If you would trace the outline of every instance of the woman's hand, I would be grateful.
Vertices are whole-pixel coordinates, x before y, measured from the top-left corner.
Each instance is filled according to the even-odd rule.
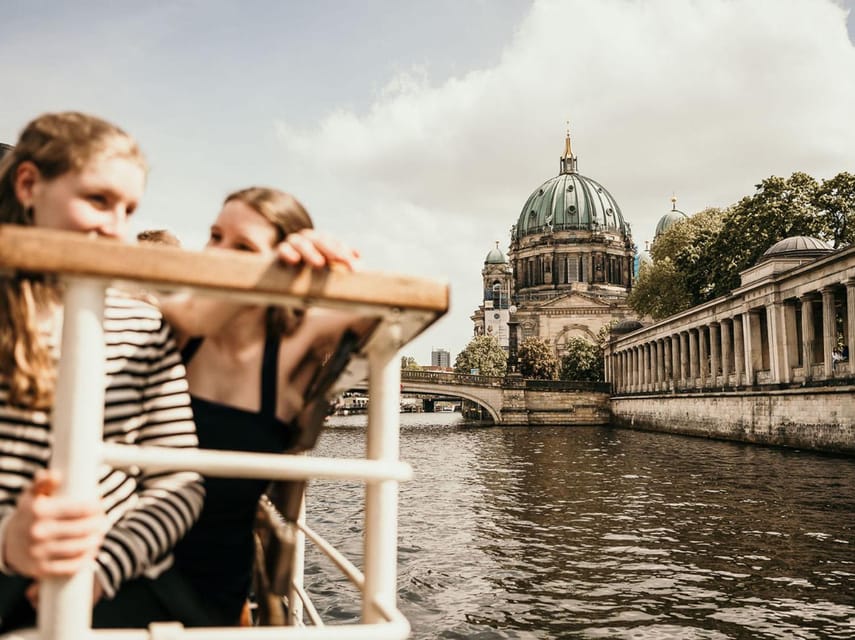
[[[59,486],[59,479],[55,472],[40,469],[35,475],[33,483],[20,495],[17,505],[6,527],[2,551],[6,565],[18,574],[35,578],[66,576],[74,574],[86,563],[92,561],[99,549],[107,528],[106,517],[98,499],[80,500],[54,495]]]
[[[313,229],[304,229],[298,232],[289,234],[284,241],[277,246],[277,252],[281,261],[290,265],[304,263],[314,268],[321,268],[334,265],[341,265],[349,271],[353,270],[354,264],[360,257],[358,252],[339,241]]]

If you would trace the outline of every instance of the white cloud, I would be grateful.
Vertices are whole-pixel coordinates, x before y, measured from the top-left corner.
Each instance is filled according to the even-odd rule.
[[[710,0],[703,2],[601,0],[597,2],[537,2],[496,65],[433,85],[422,68],[391,79],[366,111],[338,110],[320,119],[312,129],[298,129],[281,120],[276,129],[286,153],[286,167],[304,197],[332,214],[322,224],[354,239],[371,267],[448,277],[453,282],[452,313],[413,348],[419,361],[427,360],[430,345],[460,350],[472,332],[468,316],[479,302],[482,260],[496,238],[506,247],[509,229],[530,191],[557,172],[565,119],[570,119],[581,172],[602,182],[616,196],[642,247],[675,190],[681,208],[691,213],[707,206],[724,206],[747,194],[762,177],[802,170],[822,178],[855,167],[855,82],[855,49],[846,36],[845,13],[835,3],[813,0],[795,2]]]

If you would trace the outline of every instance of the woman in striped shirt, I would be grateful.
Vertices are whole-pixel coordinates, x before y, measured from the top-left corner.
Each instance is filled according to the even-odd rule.
[[[50,420],[62,309],[57,282],[45,276],[19,275],[0,277],[0,572],[0,631],[26,624],[31,613],[22,594],[24,580],[31,581],[28,596],[32,603],[41,578],[72,575],[89,564],[94,568],[95,625],[106,626],[144,626],[153,621],[175,619],[150,581],[169,565],[171,550],[200,514],[204,493],[199,475],[191,472],[153,472],[100,468],[100,500],[79,501],[55,494],[59,479],[47,468],[51,450]],[[0,223],[39,226],[123,239],[128,220],[143,193],[146,166],[136,142],[123,131],[100,119],[76,112],[43,115],[26,126],[16,147],[0,163]],[[107,360],[104,437],[112,442],[195,448],[197,442],[183,366],[167,325],[155,308],[111,290],[106,301],[105,330]]]

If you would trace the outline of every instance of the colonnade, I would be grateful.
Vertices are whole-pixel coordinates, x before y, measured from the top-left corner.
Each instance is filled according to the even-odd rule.
[[[825,277],[812,282],[807,277],[741,292],[731,297],[716,300],[625,336],[614,336],[606,351],[606,376],[616,394],[739,388],[765,384],[800,384],[855,376],[855,361],[848,351],[855,334],[855,278],[848,267],[842,271],[844,280]]]

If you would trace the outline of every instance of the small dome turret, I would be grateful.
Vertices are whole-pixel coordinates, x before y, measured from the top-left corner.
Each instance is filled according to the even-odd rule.
[[[671,196],[672,210],[661,217],[657,224],[653,241],[675,224],[681,221],[688,219],[688,215],[676,208],[676,196]]]
[[[484,261],[485,265],[488,264],[508,264],[508,259],[503,253],[499,247],[499,241],[495,241],[496,246],[489,251]]]

